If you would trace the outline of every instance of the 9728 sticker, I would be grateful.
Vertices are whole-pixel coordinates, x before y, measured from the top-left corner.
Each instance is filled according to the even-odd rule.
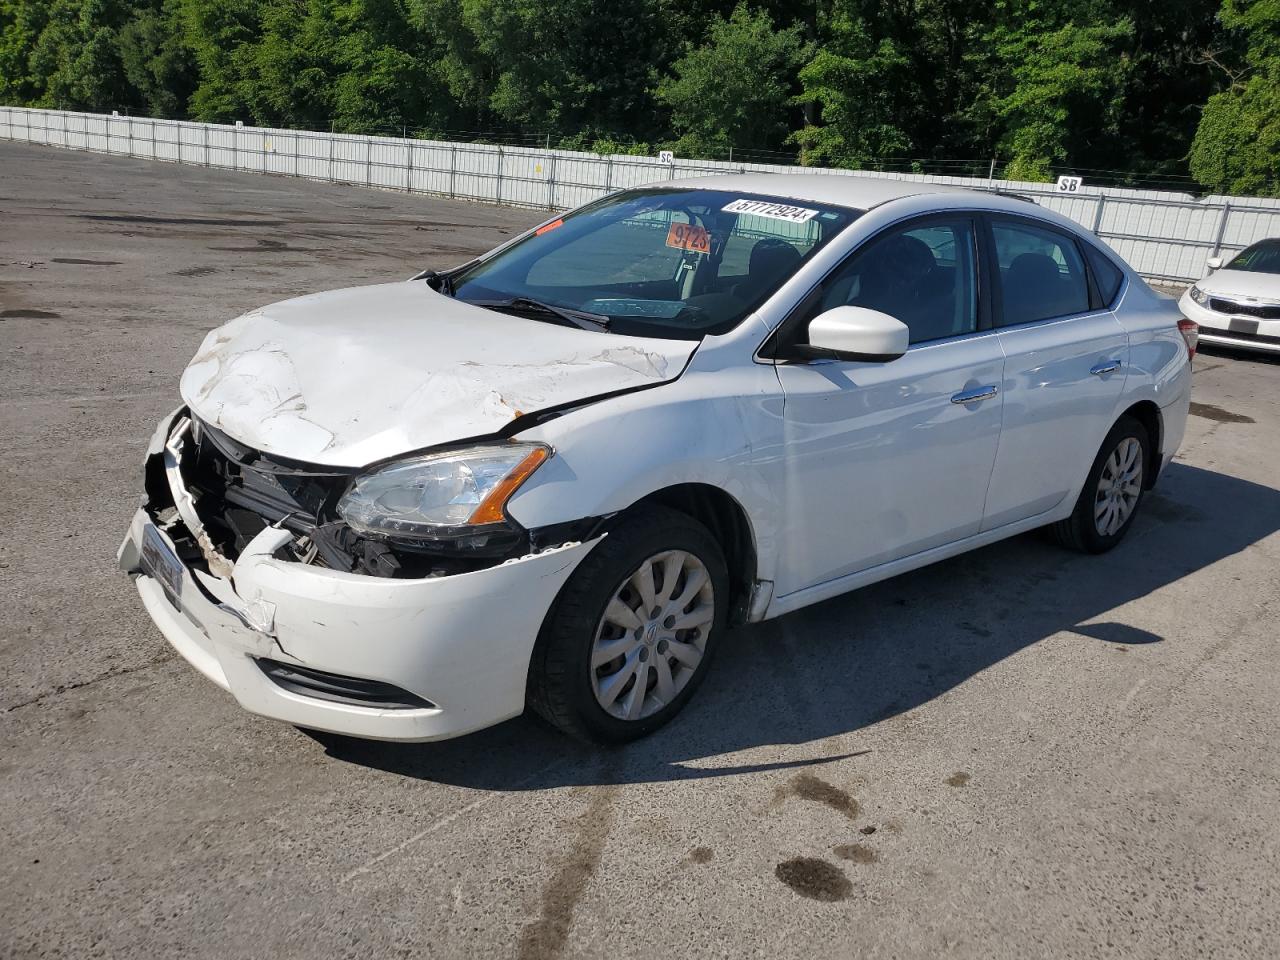
[[[703,227],[696,225],[675,222],[671,224],[665,242],[668,247],[700,253],[709,253],[711,246],[709,232]]]
[[[734,200],[722,208],[723,212],[746,214],[796,223],[805,223],[817,215],[818,210],[768,201],[745,199]]]

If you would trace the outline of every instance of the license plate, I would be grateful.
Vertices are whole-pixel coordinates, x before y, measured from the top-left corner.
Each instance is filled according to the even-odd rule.
[[[1229,321],[1228,330],[1233,332],[1253,335],[1258,333],[1259,323],[1257,320],[1241,318],[1233,318]]]
[[[180,592],[183,570],[182,564],[155,528],[147,527],[144,531],[140,560],[143,570],[160,582],[162,586],[172,599],[176,600]]]

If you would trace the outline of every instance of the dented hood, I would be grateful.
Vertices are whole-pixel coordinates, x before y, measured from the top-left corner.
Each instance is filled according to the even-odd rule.
[[[565,403],[675,379],[698,344],[693,341],[623,337],[500,314],[443,296],[419,281],[354,288],[306,296],[252,311],[211,332],[183,374],[180,393],[194,414],[248,446],[277,456],[324,465],[356,467],[433,445],[495,433],[518,416]]]

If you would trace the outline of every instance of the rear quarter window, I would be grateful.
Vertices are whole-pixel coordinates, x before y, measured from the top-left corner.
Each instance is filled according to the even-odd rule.
[[[1123,272],[1104,254],[1089,244],[1084,244],[1088,261],[1103,304],[1109,307],[1113,302],[1123,281]]]

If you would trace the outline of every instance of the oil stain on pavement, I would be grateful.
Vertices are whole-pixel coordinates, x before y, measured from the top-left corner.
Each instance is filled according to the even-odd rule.
[[[842,814],[852,820],[858,816],[859,804],[848,792],[834,786],[815,776],[806,773],[795,776],[785,785],[775,790],[773,806],[779,806],[789,795],[814,802],[821,803]]]
[[[1210,404],[1194,401],[1190,403],[1189,414],[1221,423],[1234,423],[1251,424],[1256,422],[1253,418],[1228,411],[1221,407]]]
[[[848,898],[852,891],[852,884],[839,868],[819,858],[805,857],[795,857],[777,865],[775,872],[776,877],[800,896],[823,902],[835,902]]]
[[[549,960],[560,955],[566,946],[574,911],[597,867],[614,819],[613,803],[618,787],[595,789],[586,810],[577,823],[577,838],[569,855],[558,867],[542,891],[540,913],[536,920],[524,928],[520,941],[518,955],[521,960]]]
[[[877,862],[879,858],[875,850],[863,844],[855,843],[836,846],[832,849],[836,856],[842,859],[861,864],[868,864]]]

